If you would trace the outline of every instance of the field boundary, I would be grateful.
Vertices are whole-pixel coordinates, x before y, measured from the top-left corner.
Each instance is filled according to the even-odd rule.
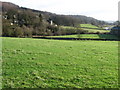
[[[32,38],[43,39],[48,39],[61,40],[91,40],[104,41],[120,41],[120,39],[100,39],[88,38],[62,38],[50,37],[34,37]]]
[[[81,28],[90,29],[101,30],[107,30],[105,29],[99,28],[95,28],[83,27],[79,27]],[[109,28],[108,30],[110,30]]]

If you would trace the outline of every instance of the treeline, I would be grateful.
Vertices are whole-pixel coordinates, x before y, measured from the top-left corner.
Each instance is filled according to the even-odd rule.
[[[101,27],[105,24],[109,24],[107,23],[108,22],[100,21],[91,17],[84,16],[80,15],[60,15],[52,14],[54,15],[50,15],[50,17],[53,21],[55,23],[59,25],[72,26],[74,27],[75,26],[78,24],[91,24],[96,26]]]
[[[21,7],[24,9],[28,10],[32,10],[34,12],[40,13],[39,12],[43,14],[44,14],[44,15],[47,19],[48,17],[52,20],[54,20],[52,21],[58,25],[70,26],[74,26],[73,27],[79,24],[91,24],[96,26],[101,27],[106,24],[107,25],[111,24],[112,23],[107,23],[107,22],[95,19],[94,18],[81,15],[60,15],[53,13],[40,11],[26,8]]]
[[[2,31],[3,36],[18,37],[32,37],[33,35],[40,36],[48,36],[61,35],[65,35],[78,34],[83,33],[81,34],[86,33],[88,32],[79,28],[63,28],[59,26],[49,25],[48,26],[44,28],[42,27],[44,29],[41,29],[41,28],[38,27],[34,28],[32,26],[30,27],[24,26],[26,25],[20,26],[15,24],[11,25],[9,24],[11,23],[5,20],[2,21],[4,21],[3,28],[3,33]],[[39,28],[38,30],[35,28]]]

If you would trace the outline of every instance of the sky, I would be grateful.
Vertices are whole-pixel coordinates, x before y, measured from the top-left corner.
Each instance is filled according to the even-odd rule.
[[[118,20],[118,4],[119,0],[0,0],[2,1],[11,2],[20,6],[29,8],[43,11],[46,11],[58,14],[71,15],[84,15],[86,16],[95,18],[99,20],[110,21],[114,21]]]

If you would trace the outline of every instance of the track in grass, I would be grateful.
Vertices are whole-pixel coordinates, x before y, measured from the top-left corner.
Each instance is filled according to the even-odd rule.
[[[3,88],[21,88],[25,87],[32,88],[62,88],[66,88],[70,87],[75,88],[83,88],[87,87],[91,88],[95,87],[96,88],[117,88],[118,86],[118,49],[118,42],[116,41],[69,41],[51,40],[23,38],[3,38]]]

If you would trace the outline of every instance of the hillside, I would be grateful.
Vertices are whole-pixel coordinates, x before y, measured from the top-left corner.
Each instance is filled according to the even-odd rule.
[[[20,7],[19,6],[9,2],[2,2],[2,11],[5,12],[6,12],[12,9],[20,9]],[[1,2],[0,1],[0,3],[1,3]]]
[[[100,27],[105,24],[109,24],[103,21],[100,21],[91,17],[84,16],[80,15],[60,15],[53,13],[41,11],[27,8],[23,7],[19,7],[19,6],[12,3],[6,2],[2,2],[3,8],[2,6],[3,14],[3,36],[18,37],[32,37],[34,35],[46,36],[47,35],[51,36],[52,35],[57,35],[74,34],[78,34],[76,33],[81,32],[81,29],[77,30],[69,29],[71,30],[66,30],[62,28],[59,27],[61,26],[69,26],[76,27],[80,24],[91,24]]]

